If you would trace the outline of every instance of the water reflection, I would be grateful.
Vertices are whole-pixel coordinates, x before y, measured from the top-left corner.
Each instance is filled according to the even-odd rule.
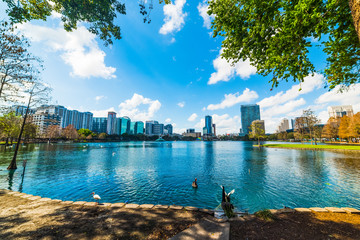
[[[87,196],[93,191],[98,192],[105,202],[125,202],[167,204],[190,205],[198,207],[215,208],[221,201],[221,184],[229,191],[235,188],[235,194],[231,196],[233,204],[239,209],[247,209],[251,212],[264,208],[328,206],[342,206],[359,207],[360,189],[358,183],[360,179],[360,155],[348,155],[334,152],[276,149],[254,148],[250,142],[123,142],[118,143],[54,144],[30,144],[20,150],[18,163],[28,159],[25,174],[21,174],[23,169],[12,171],[6,170],[13,153],[12,149],[0,148],[0,188],[14,189],[32,194],[65,200],[92,200]],[[192,189],[191,184],[196,176],[198,180],[198,189]]]

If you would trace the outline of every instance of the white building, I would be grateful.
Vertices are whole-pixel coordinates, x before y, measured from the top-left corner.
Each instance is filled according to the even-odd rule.
[[[276,131],[276,132],[281,133],[279,132],[284,132],[289,129],[289,120],[285,118],[283,119],[282,120]]]
[[[330,117],[336,118],[340,117],[340,118],[346,115],[350,117],[354,115],[352,106],[350,105],[344,105],[342,106],[332,106],[328,107],[329,118]]]

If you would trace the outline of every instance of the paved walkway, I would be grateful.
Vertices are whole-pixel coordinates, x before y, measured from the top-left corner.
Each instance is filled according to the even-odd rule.
[[[229,238],[230,224],[229,222],[225,222],[221,223],[205,219],[191,227],[171,238],[168,240],[215,240],[213,239],[220,240],[228,240]]]

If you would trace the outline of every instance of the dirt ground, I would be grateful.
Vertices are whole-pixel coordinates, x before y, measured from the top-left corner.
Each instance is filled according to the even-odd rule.
[[[360,239],[360,215],[356,214],[338,213],[303,213],[296,212],[292,213],[283,213],[276,215],[274,220],[270,221],[266,221],[259,218],[255,218],[245,221],[237,221],[231,222],[230,231],[230,240],[253,239],[276,239],[287,240],[302,239],[306,240],[325,239],[338,239],[347,240],[351,239],[358,240]]]
[[[210,215],[200,212],[188,211],[184,210],[156,209],[132,209],[108,207],[93,207],[77,206],[70,204],[54,203],[50,201],[45,202],[35,201],[9,195],[0,190],[0,239],[98,239],[167,239],[194,224],[204,217]]]

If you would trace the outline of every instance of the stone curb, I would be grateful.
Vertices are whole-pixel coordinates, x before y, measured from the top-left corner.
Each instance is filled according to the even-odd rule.
[[[129,203],[131,204],[119,203],[103,203],[80,201],[63,201],[58,199],[42,198],[42,197],[10,190],[6,189],[0,189],[3,193],[17,197],[23,198],[31,201],[44,202],[58,203],[66,205],[67,204],[82,206],[93,207],[103,207],[120,208],[135,209],[139,208],[146,209],[166,209],[179,210],[194,211],[198,211],[212,215],[214,215],[214,210],[198,208],[197,207],[187,206],[186,207],[175,205],[169,205],[137,204]],[[327,207],[323,208],[317,207],[312,207],[310,208],[298,208],[290,209],[292,208],[274,209],[270,209],[270,212],[274,214],[285,213],[291,213],[296,212],[309,213],[313,212],[318,213],[339,213],[356,214],[360,214],[360,210],[354,208],[346,207]],[[237,217],[228,221],[238,220],[243,221],[254,219],[256,216],[252,215],[247,215],[249,216]]]

